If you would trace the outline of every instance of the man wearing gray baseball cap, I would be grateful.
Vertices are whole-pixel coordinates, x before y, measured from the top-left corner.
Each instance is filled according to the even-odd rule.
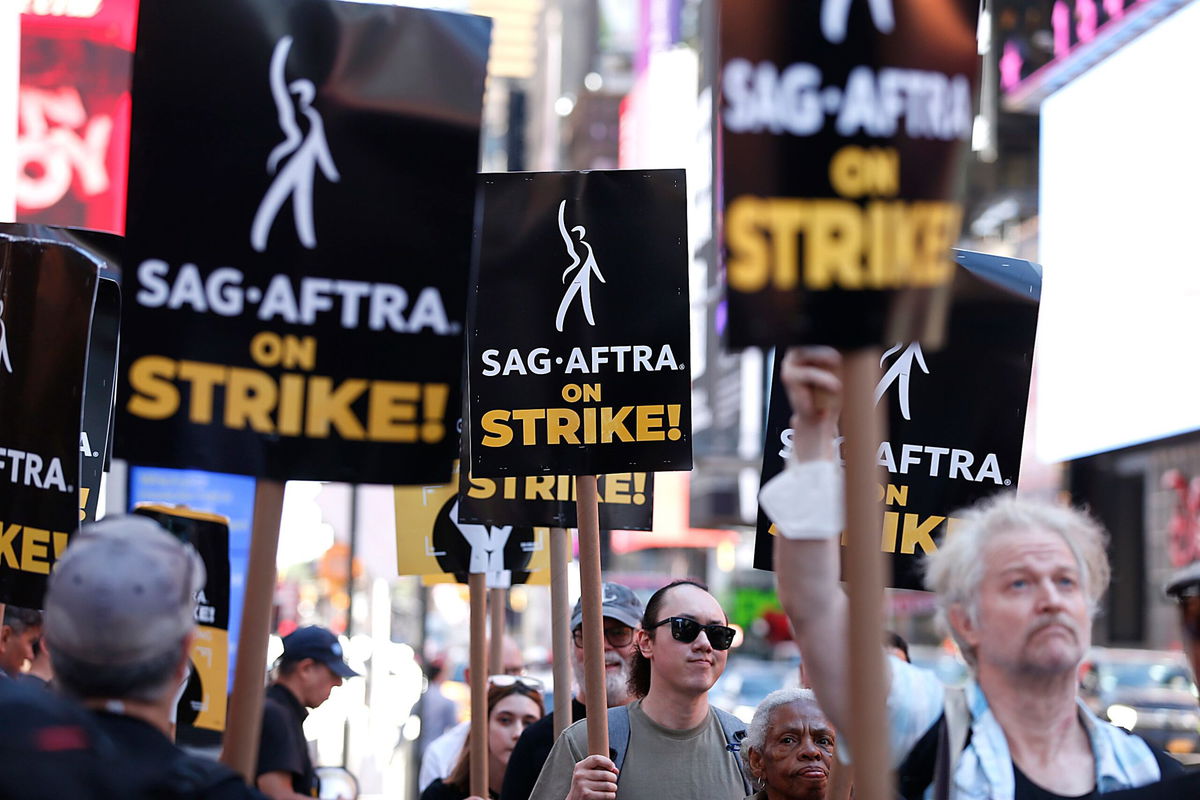
[[[639,626],[644,609],[641,601],[628,586],[613,582],[605,582],[602,586],[602,605],[604,640],[606,701],[609,708],[627,704],[631,699],[627,685],[634,646],[634,631]],[[528,800],[544,764],[554,744],[554,716],[552,711],[540,720],[529,726],[522,734],[510,757],[501,794],[504,800]],[[584,660],[581,601],[576,602],[570,622],[573,638],[572,668],[578,688],[572,702],[573,720],[585,718],[587,700],[583,668]]]
[[[125,797],[204,798],[211,800],[263,797],[245,784],[234,771],[216,762],[187,755],[169,739],[177,693],[188,673],[190,651],[195,632],[196,595],[205,585],[205,567],[196,552],[148,518],[112,517],[85,527],[75,534],[50,576],[45,600],[44,631],[59,688],[87,708],[106,744],[111,768],[125,775],[124,784],[142,789],[126,792]]]

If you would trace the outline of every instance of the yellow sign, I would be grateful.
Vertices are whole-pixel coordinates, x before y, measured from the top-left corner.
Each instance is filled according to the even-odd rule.
[[[549,584],[549,549],[547,528],[461,524],[456,521],[458,496],[459,468],[455,462],[450,483],[430,486],[398,486],[394,488],[397,562],[398,575],[425,575],[425,583],[463,581],[467,572],[487,572],[503,583],[503,572],[508,571],[514,582]],[[524,580],[525,573],[532,573]]]

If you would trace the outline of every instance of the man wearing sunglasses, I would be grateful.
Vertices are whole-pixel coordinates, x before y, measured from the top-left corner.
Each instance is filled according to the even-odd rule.
[[[653,798],[657,800],[740,800],[751,793],[738,753],[745,726],[739,720],[708,705],[708,691],[722,674],[735,633],[716,599],[699,583],[679,580],[657,591],[649,601],[636,634],[628,689],[637,699],[628,705],[609,709],[610,757],[588,754],[586,721],[572,725],[556,740],[531,796],[531,800],[603,800]]]
[[[604,637],[606,703],[609,708],[625,705],[630,699],[627,685],[631,660],[634,650],[634,634],[644,612],[643,605],[631,589],[619,583],[606,582],[602,586],[602,606]],[[512,753],[501,794],[504,800],[528,800],[554,743],[554,711],[525,730]],[[581,602],[577,601],[571,619],[573,641],[572,668],[577,685],[572,703],[572,716],[575,721],[585,718],[587,699],[584,674],[584,658]]]

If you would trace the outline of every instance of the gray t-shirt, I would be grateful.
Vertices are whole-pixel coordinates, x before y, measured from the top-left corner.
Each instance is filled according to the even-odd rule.
[[[657,724],[642,711],[640,700],[629,706],[630,739],[618,781],[617,800],[743,800],[746,794],[737,760],[739,754],[729,751],[719,720],[711,709],[707,718],[699,725],[689,730],[673,730]],[[530,800],[564,800],[570,791],[571,778],[575,764],[587,756],[587,720],[581,720],[566,729],[556,742],[533,790]]]

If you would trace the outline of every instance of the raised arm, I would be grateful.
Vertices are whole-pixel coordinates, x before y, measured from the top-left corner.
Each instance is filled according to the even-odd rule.
[[[789,348],[781,368],[781,380],[792,408],[793,452],[788,468],[764,487],[762,502],[780,534],[775,541],[775,568],[779,598],[794,628],[810,683],[830,721],[842,731],[848,730],[850,711],[848,672],[848,601],[839,584],[842,507],[841,473],[834,444],[842,396],[841,357],[835,349],[823,347]]]

